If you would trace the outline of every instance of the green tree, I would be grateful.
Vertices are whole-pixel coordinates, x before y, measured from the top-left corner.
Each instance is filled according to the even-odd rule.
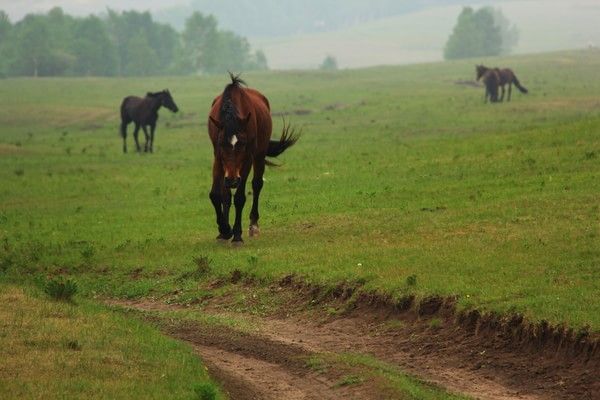
[[[496,26],[498,26],[500,30],[500,34],[502,39],[502,45],[501,54],[510,54],[513,48],[518,44],[519,38],[519,31],[516,25],[512,25],[506,16],[502,13],[501,9],[494,9],[490,11],[494,14],[493,15]]]
[[[90,16],[79,21],[75,29],[75,37],[73,45],[74,54],[76,58],[76,64],[73,71],[77,75],[96,75],[107,76],[114,75],[117,69],[116,50],[108,35],[105,24],[98,17]]]
[[[326,70],[330,71],[339,69],[338,68],[337,59],[333,56],[331,55],[327,55],[320,66],[321,71],[322,70]]]
[[[182,34],[183,48],[183,55],[182,64],[184,71],[196,73],[201,72],[213,72],[217,69],[219,46],[224,44],[219,42],[219,35],[217,29],[217,20],[212,16],[205,16],[199,12],[195,12],[185,21],[185,27]]]
[[[19,75],[28,75],[37,77],[43,69],[44,64],[50,57],[50,33],[48,25],[42,16],[29,14],[18,25],[19,32],[17,38],[17,42],[15,47],[17,51],[16,57],[12,66],[13,70]]]
[[[503,46],[501,31],[494,18],[494,14],[493,9],[486,7],[475,11],[470,7],[465,7],[459,16],[455,27],[446,44],[444,55],[445,59],[455,59],[484,56],[493,56],[501,54]]]
[[[10,42],[10,36],[13,28],[8,15],[4,11],[0,10],[0,77],[6,76],[7,62],[9,57],[9,53],[8,46]]]

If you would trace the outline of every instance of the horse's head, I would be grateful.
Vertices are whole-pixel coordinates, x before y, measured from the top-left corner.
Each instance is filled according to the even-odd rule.
[[[487,70],[489,69],[482,65],[476,65],[476,73],[477,81],[479,81],[483,75],[487,72]]]
[[[240,118],[236,113],[231,115],[223,114],[221,122],[210,116],[210,121],[218,130],[217,149],[217,156],[221,161],[224,171],[224,184],[227,189],[235,189],[239,183],[242,169],[244,164],[248,162],[249,148],[249,136],[247,132],[247,127],[252,113],[248,113],[244,118]]]
[[[175,113],[179,111],[178,107],[174,101],[168,89],[162,90],[164,91],[153,93],[148,93],[147,95],[154,98],[159,99],[161,103],[160,104],[164,107]]]

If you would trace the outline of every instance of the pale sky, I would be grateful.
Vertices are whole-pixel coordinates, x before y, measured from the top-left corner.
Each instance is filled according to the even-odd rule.
[[[135,9],[140,10],[148,10],[153,11],[170,7],[189,4],[191,0],[85,0],[0,0],[0,10],[6,11],[13,22],[20,20],[24,15],[34,12],[44,12],[54,7],[59,6],[69,14],[84,15],[103,12],[108,8],[119,10]]]

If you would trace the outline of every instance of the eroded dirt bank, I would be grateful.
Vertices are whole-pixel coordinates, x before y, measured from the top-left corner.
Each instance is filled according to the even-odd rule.
[[[331,313],[332,308],[341,306],[340,300],[318,306],[304,295],[284,288],[286,301],[259,316],[241,309],[238,301],[225,297],[213,298],[191,306],[171,305],[154,301],[112,302],[147,313],[146,317],[158,322],[166,334],[190,343],[207,364],[212,375],[222,383],[233,399],[369,399],[394,398],[394,394],[381,382],[365,380],[358,384],[340,385],[340,378],[349,371],[332,369],[319,371],[306,365],[311,356],[325,354],[368,354],[421,379],[451,391],[482,399],[564,399],[593,400],[600,399],[600,359],[597,349],[587,346],[578,350],[551,340],[538,342],[515,340],[515,332],[507,333],[505,329],[493,330],[494,323],[480,319],[477,326],[470,327],[468,322],[456,320],[470,317],[455,315],[442,305],[434,313],[422,312],[419,307],[403,312],[396,312],[372,302],[360,302],[344,313]],[[237,329],[235,323],[227,327],[176,318],[162,318],[161,312],[197,310],[204,314],[248,324],[252,329]],[[247,291],[248,304],[256,301],[255,287],[239,284],[237,290]],[[281,296],[282,287],[271,288],[272,296]]]

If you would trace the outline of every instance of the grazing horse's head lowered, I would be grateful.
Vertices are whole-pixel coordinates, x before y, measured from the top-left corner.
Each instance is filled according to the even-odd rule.
[[[488,70],[489,69],[482,65],[476,65],[476,76],[478,82]]]
[[[252,113],[248,112],[245,117],[240,117],[236,106],[228,93],[228,96],[223,98],[218,120],[210,116],[210,121],[218,130],[217,146],[215,150],[219,155],[222,162],[224,175],[224,184],[226,188],[235,189],[239,183],[242,168],[250,155],[248,146],[252,146],[255,142],[255,133],[247,129]],[[241,79],[237,78],[236,85],[243,84]]]
[[[477,81],[482,80],[486,86],[486,101],[489,96],[492,102],[501,102],[504,100],[505,92],[505,85],[508,85],[508,96],[507,101],[511,101],[512,87],[513,83],[517,89],[522,93],[526,94],[528,91],[520,82],[515,73],[510,68],[488,68],[483,65],[476,65],[476,75]],[[498,88],[501,88],[501,95],[498,99]]]
[[[168,89],[158,92],[153,93],[148,91],[147,96],[148,97],[160,100],[160,105],[166,108],[175,113],[179,111],[178,107],[175,103]]]

